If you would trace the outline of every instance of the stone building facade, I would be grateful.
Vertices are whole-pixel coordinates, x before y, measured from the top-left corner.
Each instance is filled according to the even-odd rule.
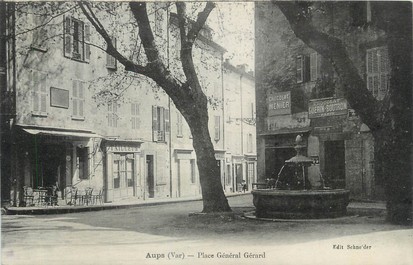
[[[344,98],[340,83],[329,62],[296,38],[281,11],[271,3],[257,2],[255,6],[256,52],[257,137],[258,177],[261,182],[268,178],[276,177],[285,160],[294,155],[294,140],[297,135],[302,135],[306,146],[307,155],[315,161],[308,169],[312,184],[317,186],[320,172],[328,185],[333,188],[345,188],[350,190],[352,198],[369,199],[383,199],[383,188],[381,180],[374,177],[374,142],[369,129],[360,119]],[[332,3],[315,3],[323,6],[325,12],[313,12],[313,22],[327,32],[339,37],[345,42],[348,53],[366,82],[366,86],[378,100],[383,100],[388,87],[390,68],[383,33],[370,26],[371,14],[369,2],[336,2]]]
[[[24,186],[36,188],[57,185],[61,191],[59,195],[63,200],[65,187],[73,186],[82,189],[90,187],[97,191],[103,189],[105,203],[126,199],[141,199],[196,196],[201,194],[195,153],[192,146],[192,137],[187,124],[168,96],[147,77],[124,72],[123,66],[104,51],[105,44],[99,35],[91,26],[80,10],[73,7],[72,3],[65,3],[63,12],[58,16],[49,17],[42,15],[42,5],[29,5],[17,12],[7,20],[9,31],[28,32],[8,41],[8,83],[2,94],[12,98],[15,111],[11,124],[11,150],[7,155],[11,162],[10,174],[2,174],[2,183],[8,184],[9,189],[2,193],[2,202],[11,200],[17,205]],[[209,107],[210,130],[216,152],[217,163],[221,164],[221,174],[224,182],[227,163],[226,156],[233,151],[224,143],[224,137],[233,137],[232,132],[225,132],[224,94],[225,79],[233,70],[224,71],[223,56],[226,50],[211,39],[211,29],[205,26],[196,42],[194,52],[194,60],[204,91],[215,105]],[[156,42],[160,45],[162,58],[174,73],[180,75],[178,28],[172,7],[164,3],[148,3],[148,12]],[[100,17],[102,23],[111,29],[110,33],[120,52],[133,59],[144,64],[146,58],[132,24],[133,18],[125,4],[117,7],[119,12]],[[248,75],[246,97],[253,97],[254,85],[253,76]],[[256,139],[252,122],[248,127],[245,145],[250,138]],[[254,157],[254,149],[248,149],[247,157]],[[243,76],[248,74],[238,70],[232,74]],[[244,167],[243,175],[249,172]],[[234,188],[225,191],[235,192]],[[233,186],[235,182],[226,181]],[[252,177],[249,182],[255,181]]]

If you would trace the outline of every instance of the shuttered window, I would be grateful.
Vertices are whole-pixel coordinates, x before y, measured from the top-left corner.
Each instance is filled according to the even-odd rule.
[[[110,102],[112,103],[108,103],[108,113],[107,117],[108,121],[108,126],[110,127],[117,128],[118,126],[118,104],[115,102]]]
[[[320,76],[320,72],[321,56],[317,53],[315,52],[310,55],[310,80],[312,81],[316,81]]]
[[[85,85],[83,81],[79,80],[73,80],[72,83],[72,119],[84,119],[85,93]]]
[[[165,142],[170,132],[169,110],[165,108],[157,106],[152,106],[152,125],[153,137],[153,141],[158,142]]]
[[[177,121],[177,137],[183,137],[183,123],[182,118],[183,118],[180,112],[178,111],[176,111]]]
[[[31,47],[42,51],[46,51],[47,49],[47,42],[48,34],[45,16],[43,15],[37,14],[33,14],[33,22],[35,27],[32,32],[32,42]]]
[[[366,51],[366,57],[367,87],[370,92],[379,100],[383,99],[388,90],[389,84],[390,67],[389,63],[388,52],[386,47],[378,47]]]
[[[115,58],[109,54],[107,52],[106,56],[107,54],[106,61],[107,61],[106,64],[107,68],[112,69],[114,69],[114,71],[117,67],[117,62]],[[117,47],[117,39],[113,37],[112,40],[112,42],[115,48]]]
[[[141,124],[140,116],[140,104],[138,103],[131,103],[131,122],[132,128],[133,130],[137,130],[140,129],[140,122]]]
[[[35,70],[31,70],[30,73],[30,80],[29,84],[30,88],[32,91],[32,114],[35,115],[39,115],[43,116],[47,115],[47,99],[48,95],[47,82],[47,75],[46,73]]]
[[[90,25],[79,20],[69,16],[65,16],[63,25],[64,29],[64,53],[65,57],[66,57],[81,61],[88,62],[90,61],[90,48],[91,30]]]

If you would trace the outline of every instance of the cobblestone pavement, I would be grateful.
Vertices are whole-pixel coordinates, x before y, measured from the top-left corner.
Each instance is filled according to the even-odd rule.
[[[2,216],[2,265],[27,264],[35,265],[52,264],[223,264],[397,264],[413,264],[413,228],[386,224],[382,215],[353,216],[320,222],[266,222],[242,218],[242,213],[253,210],[252,195],[245,195],[228,199],[235,213],[235,217],[228,215],[188,215],[202,210],[202,202],[197,201],[145,207],[59,215],[23,216]]]

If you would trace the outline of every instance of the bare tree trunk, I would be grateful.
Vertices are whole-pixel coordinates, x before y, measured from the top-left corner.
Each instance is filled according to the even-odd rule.
[[[197,163],[199,171],[200,182],[202,190],[203,204],[203,212],[230,212],[231,210],[226,197],[225,197],[221,180],[219,168],[215,157],[215,153],[213,145],[211,141],[208,125],[208,113],[204,110],[207,108],[198,108],[187,120],[193,136],[193,144],[197,157]],[[194,110],[186,110],[190,111],[194,112]]]

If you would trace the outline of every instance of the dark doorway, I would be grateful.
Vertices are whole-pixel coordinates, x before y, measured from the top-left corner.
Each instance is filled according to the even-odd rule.
[[[278,174],[280,171],[286,160],[290,159],[291,157],[295,156],[296,152],[293,148],[267,148],[265,151],[265,173],[266,173],[265,177],[268,178],[272,178],[277,179]]]
[[[243,179],[242,168],[242,164],[235,164],[235,172],[236,180],[237,190],[240,191],[242,186],[241,185]]]
[[[147,155],[146,158],[146,167],[148,188],[149,198],[154,198],[155,193],[155,189],[154,170],[154,156],[152,155]]]
[[[65,156],[65,146],[58,144],[48,144],[46,145],[37,145],[34,151],[33,162],[33,178],[32,182],[34,188],[41,187],[49,187],[55,185],[59,187],[64,186],[65,172],[66,163]]]
[[[324,165],[325,177],[329,183],[332,188],[345,188],[345,150],[344,141],[325,141],[324,144],[324,150],[325,154]]]

